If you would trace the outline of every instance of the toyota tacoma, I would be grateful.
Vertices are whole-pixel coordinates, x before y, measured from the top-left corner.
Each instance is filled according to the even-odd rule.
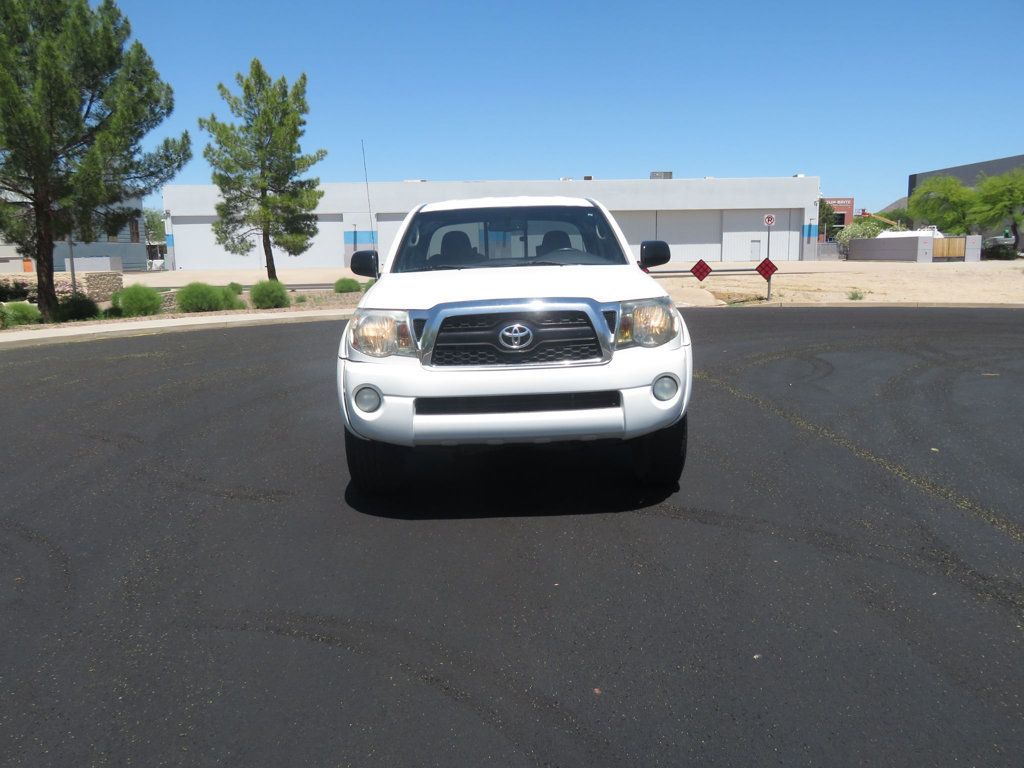
[[[526,197],[467,200],[423,204],[408,214],[383,262],[376,251],[357,251],[351,258],[351,271],[377,280],[364,296],[342,335],[337,364],[337,381],[351,480],[371,493],[392,487],[403,455],[421,446],[527,444],[608,439],[628,442],[637,479],[646,484],[675,485],[684,467],[687,441],[687,409],[692,379],[691,343],[686,324],[664,289],[644,271],[670,260],[669,246],[662,241],[644,241],[637,262],[611,213],[594,200],[563,197]]]

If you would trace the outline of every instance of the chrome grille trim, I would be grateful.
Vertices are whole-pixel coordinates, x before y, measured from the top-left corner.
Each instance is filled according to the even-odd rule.
[[[423,331],[418,340],[420,362],[424,367],[442,370],[495,370],[574,367],[606,364],[611,360],[614,348],[615,329],[618,319],[619,302],[600,303],[588,298],[561,298],[529,299],[513,299],[446,303],[437,305],[428,310],[413,310],[409,312],[415,326],[422,324]],[[464,315],[522,313],[526,317],[533,312],[577,311],[586,314],[600,346],[600,357],[585,361],[565,361],[518,365],[432,366],[432,358],[438,332],[445,319]],[[611,323],[607,313],[613,313],[616,323]]]

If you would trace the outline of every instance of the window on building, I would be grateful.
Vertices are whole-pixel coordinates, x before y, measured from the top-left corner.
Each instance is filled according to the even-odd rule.
[[[140,243],[140,228],[138,219],[133,219],[129,221],[130,241],[132,243]]]

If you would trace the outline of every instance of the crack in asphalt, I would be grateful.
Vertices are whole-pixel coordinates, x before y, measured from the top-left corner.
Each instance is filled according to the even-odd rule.
[[[799,429],[844,449],[861,459],[875,465],[890,475],[935,498],[945,501],[983,521],[1018,544],[1024,544],[1024,528],[1000,515],[956,490],[914,473],[899,463],[879,455],[857,444],[852,440],[824,426],[811,421],[802,416],[760,396],[743,390],[724,380],[702,371],[694,374],[696,380],[709,384],[772,415],[783,419]]]
[[[242,610],[227,610],[195,625],[199,629],[230,632],[254,632],[340,648],[357,655],[371,658],[397,669],[408,679],[426,686],[453,703],[468,709],[503,736],[516,752],[542,768],[582,763],[588,765],[624,762],[621,755],[616,755],[607,734],[600,734],[588,728],[571,712],[549,696],[531,693],[528,685],[501,670],[485,667],[473,653],[446,648],[436,640],[386,626],[379,627],[334,616],[288,612],[254,612]],[[539,717],[533,723],[523,716],[531,713]]]

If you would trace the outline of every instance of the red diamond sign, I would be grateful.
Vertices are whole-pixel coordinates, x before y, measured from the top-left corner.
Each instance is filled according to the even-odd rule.
[[[774,273],[779,269],[777,267],[770,259],[766,258],[756,267],[756,270],[764,279],[769,280]]]
[[[700,281],[702,281],[712,272],[712,268],[701,258],[690,270],[693,275]]]

